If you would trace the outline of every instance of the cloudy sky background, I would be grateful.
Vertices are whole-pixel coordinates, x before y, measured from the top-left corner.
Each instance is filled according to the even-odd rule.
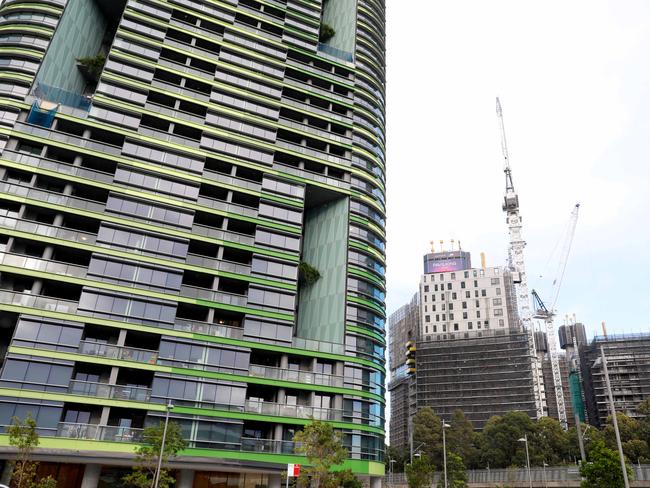
[[[529,281],[545,300],[550,296],[552,278],[572,206],[580,201],[581,210],[566,276],[557,307],[560,315],[575,313],[590,335],[600,330],[600,321],[606,321],[609,333],[650,332],[650,212],[650,2],[645,0],[591,1],[493,1],[387,0],[388,125],[388,309],[390,313],[408,301],[417,288],[422,268],[422,255],[429,250],[429,240],[461,239],[464,249],[472,252],[474,266],[480,265],[480,251],[487,253],[488,266],[505,264],[508,244],[507,229],[501,206],[504,189],[503,168],[494,97],[501,97],[515,187],[519,194],[527,249]]]

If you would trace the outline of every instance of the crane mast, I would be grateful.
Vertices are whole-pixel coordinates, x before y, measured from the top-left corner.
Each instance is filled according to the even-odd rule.
[[[537,419],[544,416],[544,401],[542,393],[542,382],[540,376],[541,371],[536,349],[527,278],[524,259],[524,250],[526,243],[522,237],[522,220],[519,213],[519,205],[518,196],[514,188],[507,147],[502,109],[498,96],[496,102],[496,110],[500,128],[502,150],[504,161],[504,171],[506,188],[502,208],[506,215],[506,222],[508,226],[509,234],[508,265],[513,274],[513,281],[516,285],[517,303],[519,314],[523,328],[527,333],[530,359],[533,376],[533,385]]]
[[[560,369],[559,364],[559,358],[554,324],[555,308],[564,276],[573,239],[577,222],[579,208],[580,204],[576,204],[571,214],[568,231],[564,242],[557,273],[553,281],[553,286],[551,303],[550,307],[546,307],[534,289],[532,293],[536,304],[536,310],[534,318],[542,319],[545,323],[552,369],[553,383],[557,406],[558,414],[558,420],[566,431],[568,427],[565,402]]]

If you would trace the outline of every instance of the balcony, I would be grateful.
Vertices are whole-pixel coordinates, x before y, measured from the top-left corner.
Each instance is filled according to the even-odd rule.
[[[246,296],[216,291],[205,288],[196,287],[188,285],[182,285],[180,291],[180,295],[184,297],[195,298],[226,304],[244,307],[247,306],[248,301]]]
[[[95,234],[59,227],[49,225],[15,218],[6,216],[0,216],[0,228],[12,229],[29,233],[42,237],[51,237],[68,241],[72,241],[87,244],[95,244],[96,238]]]
[[[100,343],[85,341],[81,341],[77,352],[84,355],[104,357],[110,359],[115,359],[128,361],[141,362],[152,364],[157,364],[158,352],[150,350]]]
[[[243,338],[243,328],[219,324],[177,318],[173,327],[174,330],[185,331],[220,337],[239,339]]]
[[[135,387],[123,385],[111,385],[104,383],[98,383],[75,380],[71,380],[68,389],[68,393],[72,394],[131,401],[148,402],[151,396],[151,388]]]
[[[105,208],[105,204],[100,202],[64,195],[60,193],[53,192],[2,182],[0,185],[0,191],[5,193],[39,201],[51,204],[65,206],[97,213],[103,213]]]
[[[192,227],[192,234],[196,234],[202,236],[246,245],[253,246],[255,242],[254,237],[247,235],[234,233],[229,231],[206,226],[194,223]]]
[[[138,442],[142,440],[143,429],[93,424],[83,424],[79,423],[59,422],[57,432],[57,437],[92,440],[119,442]]]
[[[247,413],[253,413],[265,415],[306,419],[314,418],[315,419],[329,421],[343,421],[343,411],[339,410],[315,407],[304,405],[289,405],[270,402],[260,402],[247,399],[244,411]]]
[[[301,383],[335,387],[343,387],[344,378],[341,376],[330,375],[305,371],[298,371],[272,367],[251,364],[249,368],[249,376],[286,381],[297,382]]]
[[[7,305],[11,305],[38,309],[63,313],[75,314],[77,310],[77,302],[47,297],[45,296],[32,295],[28,293],[14,292],[6,290],[0,290],[0,303]]]
[[[213,270],[225,271],[245,275],[250,275],[251,267],[252,266],[233,262],[220,260],[195,254],[188,253],[186,259],[186,263],[189,264]]]
[[[85,278],[87,269],[85,266],[82,266],[21,255],[0,252],[0,264],[17,268],[37,271],[41,271],[50,273],[78,278]]]

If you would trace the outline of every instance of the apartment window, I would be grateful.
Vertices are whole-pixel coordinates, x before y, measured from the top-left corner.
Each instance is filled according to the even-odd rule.
[[[436,310],[436,305],[432,305],[432,311],[435,312]]]
[[[457,294],[458,293],[454,292],[452,294],[452,299],[455,300],[457,299]]]
[[[441,296],[441,300],[443,300],[444,302],[445,298],[445,294],[443,293],[439,296]]]
[[[473,277],[477,277],[477,270],[472,270],[473,272]]]
[[[450,280],[455,280],[456,278],[456,277],[455,273],[451,273],[450,278],[452,279]]]
[[[456,322],[454,325],[454,331],[458,331],[459,330],[459,326]]]
[[[425,275],[423,277],[423,281],[425,282],[428,280],[426,278],[428,277]]]
[[[480,304],[479,300],[475,300],[475,305],[477,308],[481,305]]]
[[[424,307],[424,312],[427,312],[428,311],[427,306],[426,304]]]
[[[491,278],[491,285],[496,285],[500,284],[500,279],[498,278]]]
[[[484,327],[487,328],[489,327],[489,322],[490,321],[486,320],[484,322]]]
[[[428,334],[429,332],[429,327],[427,326],[425,326],[425,333]]]
[[[485,270],[481,269],[479,272],[479,273],[481,277],[485,276]]]
[[[448,309],[451,310],[453,310],[453,303],[449,303],[448,305]]]
[[[434,291],[438,291],[438,286],[436,283],[434,286]]]
[[[496,288],[496,294],[497,296],[501,295],[501,288]]]
[[[428,296],[426,295],[424,295],[424,302],[427,302]]]
[[[452,288],[452,283],[447,283],[447,290],[451,290]]]
[[[486,291],[487,290],[483,289],[481,291],[481,295],[482,297],[486,297],[487,296]]]
[[[437,327],[435,324],[433,327],[433,331],[434,333],[437,332]]]
[[[432,297],[432,302],[435,302],[436,301],[436,297],[434,293],[431,297]]]
[[[476,289],[478,286],[478,281],[476,280],[474,280],[473,285]]]
[[[473,325],[472,322],[468,322],[468,326],[467,324],[468,330],[472,330],[473,329]]]
[[[492,303],[494,306],[498,306],[502,305],[502,299],[500,298],[493,298]]]
[[[439,275],[440,281],[444,281],[444,274],[441,274]]]
[[[471,292],[470,291],[466,291],[465,293],[465,297],[468,298],[472,297],[471,296]]]
[[[494,311],[494,315],[497,316],[503,316],[503,309],[495,309]]]
[[[427,315],[425,317],[425,322],[429,323],[430,321],[430,317],[431,316]]]
[[[467,319],[468,318],[468,314],[467,312],[463,312],[463,319]]]
[[[464,271],[464,278],[469,278],[469,271]]]
[[[439,314],[436,314],[436,322],[439,322],[440,320]]]
[[[427,292],[429,292],[429,286],[427,285],[424,286],[424,290],[425,294]]]
[[[467,309],[467,302],[463,301],[462,303],[462,307],[463,309]]]
[[[442,304],[441,309],[444,310],[446,309],[446,304]]]
[[[500,327],[504,327],[505,323],[504,324],[504,319],[499,319],[499,325]]]
[[[476,313],[476,317],[479,318],[480,318],[481,314],[480,316],[480,310],[477,310]]]
[[[454,320],[454,315],[455,314],[451,313],[449,315],[449,320]]]
[[[466,282],[464,281],[462,281],[460,287],[461,285],[461,289],[465,289],[466,287]]]
[[[479,296],[479,291],[477,290],[474,291],[474,296],[477,297]]]
[[[443,332],[446,332],[447,330],[446,324],[443,324]]]
[[[442,314],[442,320],[445,321],[446,321],[446,314]]]

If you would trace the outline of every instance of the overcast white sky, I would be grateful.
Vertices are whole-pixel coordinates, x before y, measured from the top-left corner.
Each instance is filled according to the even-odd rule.
[[[576,313],[592,335],[604,320],[610,333],[650,331],[650,187],[650,0],[529,1],[387,0],[388,130],[388,312],[392,313],[416,292],[422,268],[422,255],[429,249],[429,240],[460,239],[478,267],[481,251],[486,251],[489,265],[504,265],[507,253],[507,228],[501,206],[504,189],[502,158],[495,109],[495,96],[500,96],[503,107],[515,187],[519,193],[527,250],[529,281],[546,299],[558,258],[550,255],[563,236],[574,203],[582,204],[568,269],[558,303],[559,314]]]

